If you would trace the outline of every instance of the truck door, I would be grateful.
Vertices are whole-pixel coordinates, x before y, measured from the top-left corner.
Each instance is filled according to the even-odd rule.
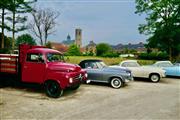
[[[25,82],[38,83],[42,83],[44,78],[45,73],[45,69],[46,65],[43,58],[44,58],[42,54],[36,53],[28,53],[27,56],[26,61],[25,61],[23,66],[22,67],[22,81]]]

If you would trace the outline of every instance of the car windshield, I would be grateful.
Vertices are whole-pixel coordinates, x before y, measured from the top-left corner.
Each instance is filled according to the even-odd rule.
[[[108,66],[103,62],[96,62],[96,63],[99,69],[100,67],[100,69],[103,68]]]
[[[122,67],[139,67],[140,65],[136,62],[126,62],[122,64]]]
[[[48,52],[47,57],[48,62],[64,62],[64,58],[62,54],[56,53],[49,53]]]

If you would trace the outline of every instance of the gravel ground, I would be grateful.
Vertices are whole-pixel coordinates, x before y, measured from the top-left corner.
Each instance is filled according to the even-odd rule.
[[[0,89],[0,120],[13,119],[42,119],[75,120],[121,120],[119,119],[126,120],[144,119],[147,120],[155,119],[166,120],[180,120],[180,78],[164,78],[158,83],[154,83],[148,82],[144,80],[139,81],[135,80],[124,87],[120,89],[114,89],[105,84],[93,84],[87,85],[83,84],[79,89],[75,91],[71,91],[67,90],[61,98],[56,99],[48,98],[43,92],[36,87],[22,88],[18,88],[8,87]]]

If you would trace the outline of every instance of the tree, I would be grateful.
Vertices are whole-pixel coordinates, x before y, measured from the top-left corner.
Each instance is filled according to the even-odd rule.
[[[158,48],[169,53],[169,59],[172,60],[172,57],[176,56],[180,51],[178,51],[178,47],[180,44],[180,35],[179,37],[180,31],[180,1],[178,0],[136,0],[136,9],[137,9],[136,13],[141,15],[141,14],[145,13],[147,17],[146,18],[147,23],[145,24],[140,24],[139,29],[140,33],[150,36],[148,40],[148,46],[152,48]]]
[[[8,0],[1,0],[0,3],[0,7],[1,11],[2,11],[0,15],[1,19],[0,23],[2,24],[0,24],[1,30],[1,34],[0,47],[1,48],[3,49],[4,47],[4,30],[8,28],[9,28],[5,22],[5,17],[7,13],[5,12],[6,10],[7,8],[8,10],[9,2]]]
[[[8,37],[4,35],[3,38],[4,36],[4,48],[2,48],[0,49],[0,53],[10,53],[10,52],[12,48],[12,38],[10,37]],[[2,39],[2,34],[0,32],[0,39]]]
[[[12,31],[12,48],[14,48],[15,33],[26,30],[27,28],[28,27],[24,24],[27,20],[27,16],[26,16],[22,14],[28,13],[34,10],[32,9],[31,4],[35,2],[36,0],[10,0],[10,6],[9,4],[8,10],[12,12],[12,16],[6,17],[6,19],[12,23],[12,28],[9,30]]]
[[[80,49],[77,45],[73,44],[69,46],[67,53],[67,55],[74,56],[80,56],[81,54]]]
[[[15,44],[18,48],[18,45],[23,44],[36,45],[36,43],[34,39],[31,35],[27,34],[23,34],[23,35],[17,37],[16,42],[17,43]]]
[[[52,48],[52,45],[50,41],[48,41],[45,46],[48,48]]]
[[[96,55],[98,56],[101,56],[111,50],[111,48],[108,44],[104,43],[101,43],[96,46],[96,53],[97,51]]]
[[[33,17],[33,21],[31,21],[30,25],[30,29],[35,36],[40,40],[40,44],[43,45],[44,45],[48,42],[47,41],[48,36],[55,32],[54,27],[55,29],[56,21],[56,20],[59,15],[59,13],[51,10],[52,9],[36,9],[36,10],[31,12],[31,13]]]

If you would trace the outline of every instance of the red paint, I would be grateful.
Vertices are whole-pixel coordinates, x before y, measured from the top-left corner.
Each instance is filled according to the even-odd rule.
[[[48,53],[52,53],[61,54],[60,52],[55,50],[46,48],[41,46],[34,46],[24,45],[20,45],[19,50],[19,56],[4,55],[0,54],[0,73],[2,73],[4,72],[12,74],[12,73],[16,74],[21,75],[20,77],[22,82],[35,83],[43,84],[44,83],[48,80],[53,80],[57,81],[60,85],[62,89],[64,89],[71,86],[75,84],[79,84],[83,81],[78,80],[75,80],[75,78],[81,74],[82,74],[83,78],[82,80],[84,81],[88,78],[85,77],[86,71],[82,70],[78,65],[70,64],[63,62],[49,62],[47,59],[47,55]],[[27,56],[30,54],[40,54],[43,56],[44,62],[31,62],[27,61]],[[69,82],[69,78],[73,78],[73,82],[71,83]]]

